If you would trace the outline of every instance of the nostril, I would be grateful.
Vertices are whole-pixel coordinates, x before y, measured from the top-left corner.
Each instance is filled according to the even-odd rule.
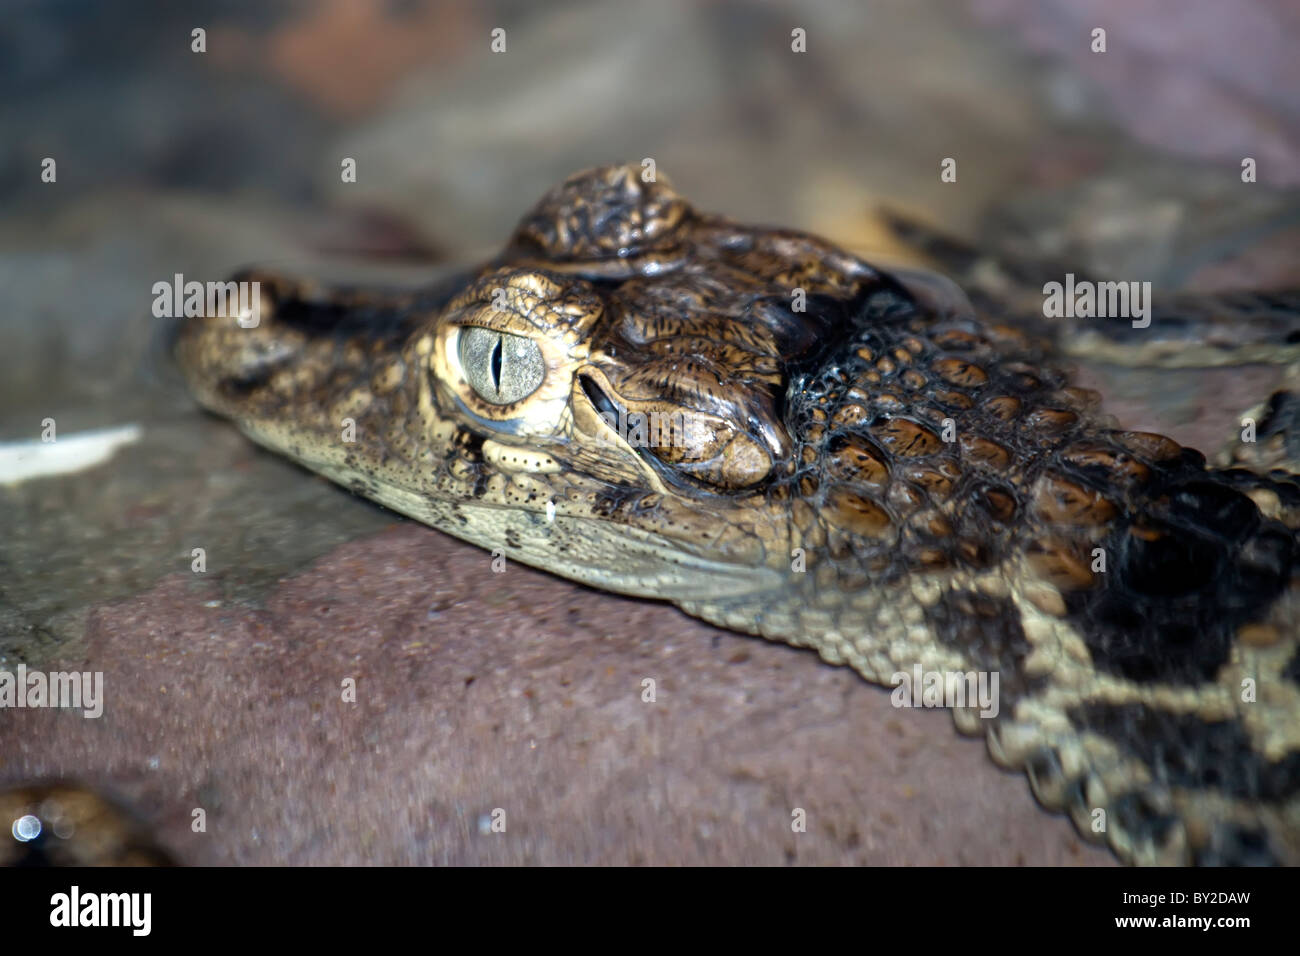
[[[302,336],[276,327],[264,315],[256,327],[242,327],[231,317],[195,317],[179,320],[175,335],[173,352],[177,365],[193,391],[202,396],[242,399],[268,384],[275,374],[302,354]]]
[[[243,373],[225,378],[220,384],[221,391],[229,397],[234,398],[246,397],[267,383],[272,373],[272,369],[269,365]]]

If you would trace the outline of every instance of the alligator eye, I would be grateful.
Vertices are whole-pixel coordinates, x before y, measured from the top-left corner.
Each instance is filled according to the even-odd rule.
[[[461,329],[459,336],[459,357],[466,379],[477,394],[491,404],[505,405],[519,401],[533,393],[543,381],[545,366],[540,347],[532,339],[476,326],[466,326]]]

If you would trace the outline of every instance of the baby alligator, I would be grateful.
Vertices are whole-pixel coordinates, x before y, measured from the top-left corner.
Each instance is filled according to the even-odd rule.
[[[666,183],[628,166],[580,172],[544,196],[493,261],[438,286],[413,292],[341,288],[255,271],[235,278],[260,284],[256,326],[216,314],[185,321],[175,354],[197,399],[260,443],[391,509],[505,556],[605,590],[668,601],[716,625],[806,647],[876,683],[914,682],[917,699],[951,704],[958,729],[983,735],[997,764],[1024,770],[1040,803],[1069,814],[1084,837],[1105,841],[1122,860],[1141,863],[1300,863],[1300,663],[1295,575],[1300,501],[1282,420],[1295,403],[1279,393],[1243,468],[1209,469],[1203,456],[1159,435],[1121,430],[1050,361],[1050,345],[982,299],[978,310],[938,278],[885,272],[807,233],[745,226],[696,211]],[[976,701],[963,675],[997,679],[997,701]],[[1261,298],[1259,310],[1294,321],[1296,297]],[[1251,308],[1236,308],[1235,320],[1250,325]]]

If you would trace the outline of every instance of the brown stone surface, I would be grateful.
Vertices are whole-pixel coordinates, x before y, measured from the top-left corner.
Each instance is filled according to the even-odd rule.
[[[956,736],[946,712],[894,709],[887,693],[807,653],[716,630],[663,605],[601,595],[517,565],[495,575],[487,554],[412,523],[345,545],[272,591],[262,609],[221,604],[217,588],[196,575],[173,575],[135,598],[89,612],[86,660],[49,663],[105,672],[106,707],[97,721],[54,710],[8,712],[10,750],[0,768],[0,783],[74,773],[124,799],[152,823],[161,842],[188,863],[225,863],[1105,864],[1110,857],[1080,840],[1066,821],[1037,809],[1022,778],[993,768],[980,741]],[[506,810],[506,833],[482,832],[496,807]],[[807,810],[807,833],[791,832],[793,809]],[[207,833],[190,832],[195,807],[207,812]],[[344,678],[356,679],[356,703],[341,700]],[[646,678],[657,683],[654,703],[641,700]]]

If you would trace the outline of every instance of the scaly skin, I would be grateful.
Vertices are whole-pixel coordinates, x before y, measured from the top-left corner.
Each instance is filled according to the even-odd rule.
[[[690,613],[737,630],[816,649],[824,659],[889,685],[897,672],[997,673],[1000,693],[996,717],[969,706],[953,710],[960,730],[984,734],[998,764],[1025,770],[1041,803],[1069,813],[1086,837],[1106,841],[1123,860],[1144,863],[1300,861],[1300,670],[1294,589],[1300,492],[1286,474],[1206,470],[1204,457],[1160,436],[1124,431],[1094,413],[1097,395],[1071,386],[1034,338],[987,320],[935,278],[888,275],[817,238],[794,232],[752,228],[694,212],[665,182],[643,183],[635,166],[582,172],[555,189],[525,218],[497,260],[421,294],[332,289],[261,273],[261,325],[245,330],[227,316],[186,321],[175,353],[197,399],[262,444],[394,510],[506,556],[606,590],[671,601]],[[509,405],[486,400],[472,384],[457,343],[472,325],[536,342],[541,384]],[[608,412],[679,414],[683,431],[648,448],[609,426]]]

